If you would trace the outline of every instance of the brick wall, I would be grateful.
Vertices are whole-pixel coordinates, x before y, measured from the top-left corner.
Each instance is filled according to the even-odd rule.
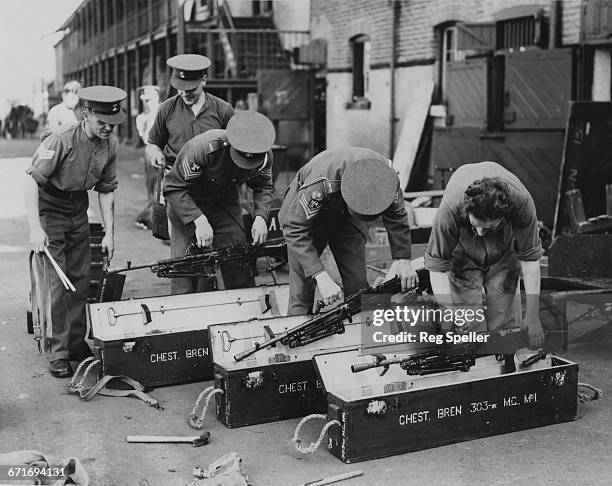
[[[350,38],[359,34],[369,35],[372,44],[371,65],[378,66],[388,64],[390,59],[392,6],[390,0],[311,0],[311,38],[326,38],[328,42],[328,52],[327,67],[332,70],[342,70],[351,68]],[[396,0],[399,4],[397,30],[397,63],[416,62],[435,59],[437,51],[437,45],[434,26],[443,22],[455,20],[460,21],[481,22],[492,21],[495,13],[507,8],[528,3],[540,4],[546,12],[550,10],[550,2],[530,2],[526,0]],[[564,12],[574,15],[575,6],[580,0],[564,2]]]

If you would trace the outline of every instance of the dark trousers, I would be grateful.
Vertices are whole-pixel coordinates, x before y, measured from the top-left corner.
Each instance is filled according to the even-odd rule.
[[[348,296],[367,286],[366,258],[365,249],[366,239],[362,232],[352,223],[349,215],[345,213],[338,218],[328,218],[322,217],[320,223],[313,231],[314,244],[319,256],[328,244],[340,273],[344,295]],[[299,255],[288,248],[288,259],[290,292],[288,308],[288,315],[299,315],[311,313],[313,308],[316,284],[314,278],[306,277],[302,266],[299,262]]]
[[[85,339],[87,326],[86,317],[86,307],[89,287],[91,258],[90,254],[89,227],[87,214],[88,202],[87,192],[78,193],[71,199],[58,198],[39,189],[39,212],[41,224],[49,239],[48,250],[60,267],[76,288],[76,293],[66,290],[51,264],[47,264],[50,290],[50,320],[47,324],[47,336],[46,347],[50,351],[49,360],[68,359],[71,354],[80,354],[87,346]]]
[[[139,214],[136,219],[136,221],[151,227],[152,223],[152,205],[155,200],[155,193],[157,178],[157,172],[158,170],[149,163],[145,156],[144,165],[145,181],[145,185],[147,196],[147,203],[143,210]]]
[[[520,297],[517,293],[517,286],[520,273],[520,263],[514,251],[509,249],[495,264],[484,267],[478,264],[462,251],[456,251],[453,256],[453,268],[448,273],[451,286],[452,300],[454,304],[468,304],[479,305],[483,304],[483,297],[482,292],[484,287],[486,308],[485,314],[486,320],[477,328],[471,327],[470,330],[479,331],[492,330],[502,327],[518,327],[521,323],[521,308]]]
[[[213,229],[213,248],[218,248],[230,244],[238,243],[246,245],[245,234],[241,223],[242,219],[241,209],[237,201],[235,204],[223,206],[219,203],[211,203],[200,207]],[[190,244],[195,243],[195,223],[183,224],[169,204],[167,210],[171,226],[170,233],[172,258],[183,257]],[[220,269],[225,288],[230,289],[253,287],[255,283],[251,267],[248,262],[234,262],[221,265]],[[171,278],[171,294],[182,294],[207,291],[216,289],[210,279],[193,277]],[[211,273],[214,273],[214,268],[210,268]]]

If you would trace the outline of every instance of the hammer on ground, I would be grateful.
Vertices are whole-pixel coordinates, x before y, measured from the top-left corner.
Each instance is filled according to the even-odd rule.
[[[127,436],[126,440],[130,443],[191,443],[195,447],[199,447],[209,443],[210,433],[207,431],[200,436],[146,436],[142,435],[132,436]]]

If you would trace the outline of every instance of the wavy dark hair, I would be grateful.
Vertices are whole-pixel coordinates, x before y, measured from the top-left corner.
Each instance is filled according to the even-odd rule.
[[[475,181],[465,189],[464,198],[463,210],[466,216],[469,213],[481,220],[489,220],[508,217],[515,207],[511,197],[508,184],[498,177],[491,177],[489,178],[483,178]]]

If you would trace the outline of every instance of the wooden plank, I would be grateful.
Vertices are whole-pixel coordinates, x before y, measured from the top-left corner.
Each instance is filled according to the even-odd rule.
[[[405,188],[409,181],[423,130],[429,111],[434,85],[430,70],[423,70],[420,78],[415,80],[410,91],[403,94],[410,99],[405,99],[406,109],[403,118],[403,122],[402,126],[393,157],[393,167],[398,173],[400,181],[400,187]]]

